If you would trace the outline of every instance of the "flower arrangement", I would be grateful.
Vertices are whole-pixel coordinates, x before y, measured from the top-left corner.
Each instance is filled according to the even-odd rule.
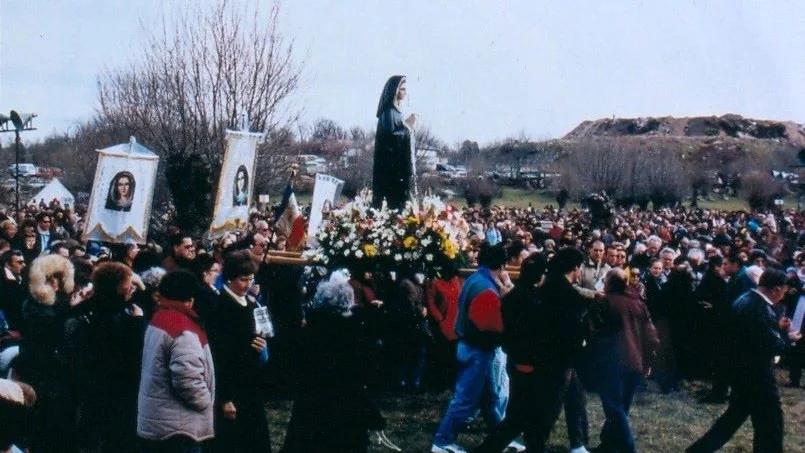
[[[343,209],[331,211],[315,236],[318,247],[307,251],[304,255],[308,260],[331,268],[365,266],[393,269],[405,266],[413,270],[432,274],[436,268],[450,261],[456,262],[460,257],[469,229],[458,210],[444,204],[438,197],[425,197],[419,209],[409,202],[401,211],[387,209],[385,204],[379,209],[373,208],[364,200],[358,199]]]

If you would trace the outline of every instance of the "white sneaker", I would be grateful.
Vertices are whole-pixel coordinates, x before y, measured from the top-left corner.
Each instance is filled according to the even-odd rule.
[[[400,452],[403,450],[395,444],[388,438],[383,430],[375,431],[375,441],[377,445],[381,446],[396,452]]]
[[[440,446],[433,444],[431,448],[431,453],[467,453],[464,448],[457,444],[452,444]]]
[[[591,453],[584,447],[586,446],[581,446],[571,450],[570,449],[570,453]]]
[[[516,453],[525,452],[526,450],[526,446],[516,441],[512,441],[506,448],[505,451],[508,452],[518,452]]]

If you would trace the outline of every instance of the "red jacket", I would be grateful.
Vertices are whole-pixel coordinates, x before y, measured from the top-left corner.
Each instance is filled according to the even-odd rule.
[[[428,313],[437,323],[442,334],[448,341],[455,341],[457,338],[455,331],[455,327],[458,311],[458,299],[463,281],[458,277],[454,277],[449,280],[435,279],[430,282],[426,288],[427,304]]]

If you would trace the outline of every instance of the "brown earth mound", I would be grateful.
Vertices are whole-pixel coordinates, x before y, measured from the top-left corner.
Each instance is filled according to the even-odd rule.
[[[659,137],[701,139],[725,138],[785,141],[797,147],[805,147],[805,125],[789,121],[777,121],[750,119],[734,114],[727,114],[722,116],[677,118],[673,117],[624,118],[601,119],[583,122],[563,137],[567,140],[577,140],[598,137],[617,137],[621,136],[650,137],[655,136]]]

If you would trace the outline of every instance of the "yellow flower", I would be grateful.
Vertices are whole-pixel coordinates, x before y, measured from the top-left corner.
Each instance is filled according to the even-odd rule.
[[[376,256],[377,254],[377,249],[374,245],[370,244],[366,244],[363,246],[363,250],[365,254],[368,258],[372,258]]]
[[[413,236],[407,236],[403,241],[403,246],[407,249],[413,249],[416,245],[417,243],[417,239]]]
[[[458,252],[458,246],[451,240],[445,240],[442,245],[442,250],[445,256],[451,259],[455,259]]]

